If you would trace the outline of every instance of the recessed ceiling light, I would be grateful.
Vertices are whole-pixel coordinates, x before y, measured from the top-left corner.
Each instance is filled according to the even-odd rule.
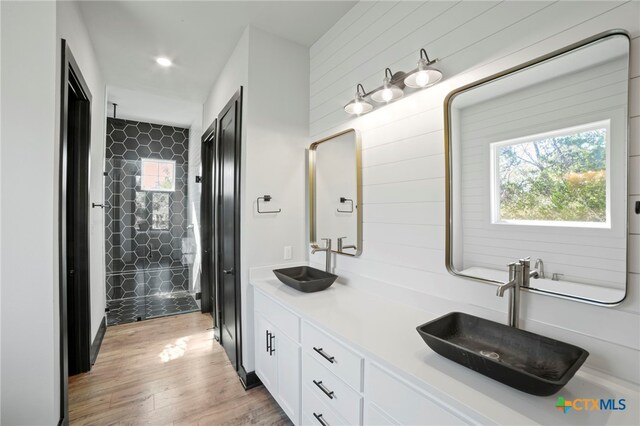
[[[165,57],[160,57],[156,58],[156,60],[157,64],[164,67],[168,67],[172,65],[172,61],[169,59]]]

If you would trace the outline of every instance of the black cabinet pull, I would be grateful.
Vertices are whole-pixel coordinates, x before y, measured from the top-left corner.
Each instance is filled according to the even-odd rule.
[[[266,340],[265,338],[266,346],[266,352],[270,353],[270,334],[271,334],[267,329],[266,332]]]
[[[324,420],[323,418],[323,414],[317,414],[314,412],[313,411],[313,415],[322,426],[329,426],[329,423]]]
[[[270,334],[269,352],[270,357],[275,352],[275,348],[273,342],[273,341],[275,338],[274,334]]]
[[[330,356],[325,352],[324,352],[323,348],[319,348],[313,347],[313,350],[319,354],[325,359],[329,362],[333,364],[335,361],[335,357],[331,356]]]
[[[334,397],[334,392],[332,391],[330,391],[324,386],[322,381],[319,381],[313,380],[313,382],[325,395],[331,399],[335,398]]]

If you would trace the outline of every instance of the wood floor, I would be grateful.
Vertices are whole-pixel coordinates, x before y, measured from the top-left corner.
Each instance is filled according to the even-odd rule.
[[[245,391],[220,345],[213,339],[212,320],[209,314],[192,313],[108,327],[96,364],[90,372],[69,379],[69,416],[71,425],[133,425],[137,424],[158,425],[199,425],[287,424],[291,423],[263,386]]]

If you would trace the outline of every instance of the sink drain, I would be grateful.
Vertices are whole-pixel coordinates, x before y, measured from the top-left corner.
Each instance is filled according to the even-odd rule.
[[[501,356],[497,353],[492,351],[487,351],[481,350],[480,353],[481,355],[491,359],[499,359],[500,357]]]

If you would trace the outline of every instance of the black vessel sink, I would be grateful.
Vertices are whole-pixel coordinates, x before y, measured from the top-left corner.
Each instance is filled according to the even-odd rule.
[[[590,354],[581,348],[529,332],[463,313],[453,312],[417,327],[418,332],[426,343],[438,354],[502,383],[531,394],[543,396],[551,395],[559,391],[574,375]]]
[[[339,276],[307,266],[300,266],[275,270],[273,271],[277,278],[286,285],[299,291],[308,293],[320,291],[330,287]]]

